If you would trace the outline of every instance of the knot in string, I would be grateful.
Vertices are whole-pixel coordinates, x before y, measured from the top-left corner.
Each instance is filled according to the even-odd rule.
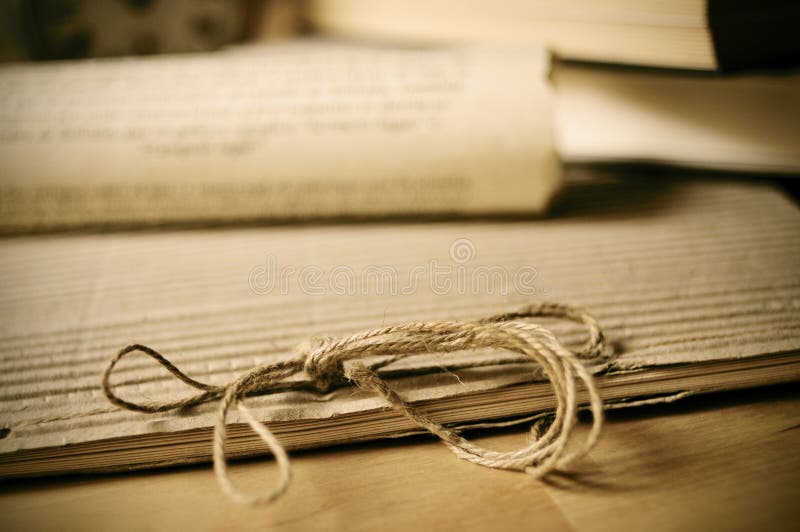
[[[225,386],[209,385],[190,378],[154,349],[138,344],[127,346],[111,360],[102,377],[102,388],[108,400],[119,407],[141,412],[160,412],[189,407],[212,400],[220,400],[214,431],[213,446],[214,469],[221,488],[234,500],[245,503],[263,503],[272,501],[286,492],[291,479],[291,467],[285,450],[266,425],[260,422],[243,403],[245,397],[297,388],[297,381],[286,381],[287,377],[304,372],[318,391],[326,392],[334,387],[350,383],[380,396],[390,406],[420,427],[437,436],[459,457],[488,467],[523,471],[538,477],[565,466],[588,451],[596,442],[602,425],[603,406],[593,378],[584,365],[584,361],[598,362],[604,359],[604,338],[596,320],[584,309],[555,303],[538,303],[513,312],[495,315],[473,322],[437,321],[408,323],[365,331],[338,339],[315,338],[297,347],[295,356],[286,360],[259,365]],[[425,353],[445,353],[484,348],[500,349],[516,353],[537,364],[552,385],[556,401],[552,423],[545,429],[538,423],[532,427],[533,438],[529,444],[515,451],[501,452],[485,449],[465,439],[454,430],[432,420],[423,412],[406,401],[377,373],[377,369],[403,357]],[[229,479],[224,448],[227,437],[227,416],[233,406],[275,456],[279,471],[279,480],[270,492],[262,495],[246,494],[237,489]],[[136,352],[150,356],[181,381],[201,391],[195,395],[175,401],[136,403],[117,397],[110,383],[110,377],[116,364],[125,356]],[[556,317],[580,323],[588,330],[588,340],[576,353],[566,349],[548,329],[527,320],[533,317]],[[593,418],[592,427],[582,445],[570,452],[566,450],[576,424],[578,407],[576,380],[581,381],[586,389]],[[461,368],[499,364],[499,360],[484,360],[451,366]],[[362,359],[378,357],[381,361],[367,365]]]
[[[300,356],[305,358],[303,369],[314,385],[319,391],[326,392],[337,386],[346,385],[346,379],[344,375],[343,361],[338,355],[336,349],[332,348],[335,343],[333,339],[328,337],[317,337],[295,348]]]

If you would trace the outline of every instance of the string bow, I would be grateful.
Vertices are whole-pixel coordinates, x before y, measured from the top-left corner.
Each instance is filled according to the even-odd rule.
[[[102,377],[102,390],[112,404],[134,411],[150,413],[186,408],[213,400],[220,400],[214,429],[213,461],[216,477],[223,491],[238,502],[250,504],[267,503],[285,494],[291,480],[291,466],[285,449],[265,424],[261,423],[243,403],[245,397],[290,389],[285,378],[305,371],[318,391],[325,392],[334,387],[350,383],[379,395],[395,410],[438,437],[460,458],[488,467],[522,471],[540,477],[567,465],[590,450],[595,443],[602,427],[603,405],[593,379],[583,362],[598,362],[604,358],[604,337],[596,320],[582,308],[552,303],[538,303],[513,312],[496,315],[472,322],[443,321],[413,322],[365,331],[338,339],[315,340],[298,347],[296,356],[286,360],[261,364],[224,386],[206,384],[189,377],[156,350],[140,344],[128,345],[112,358]],[[533,437],[528,445],[515,451],[502,452],[485,449],[464,438],[454,430],[432,420],[424,413],[401,398],[377,372],[378,366],[384,366],[402,357],[425,353],[447,353],[480,348],[490,348],[514,352],[536,362],[552,385],[556,401],[555,417],[545,431],[538,422],[532,428]],[[226,418],[232,407],[237,407],[242,417],[274,454],[279,470],[279,480],[270,492],[258,495],[243,493],[230,481],[224,449],[227,437]],[[195,395],[174,401],[134,403],[115,395],[110,379],[115,366],[123,357],[137,352],[149,355],[182,382],[200,391]],[[552,317],[570,320],[585,325],[589,340],[576,352],[570,352],[548,329],[526,320],[534,317]],[[578,408],[576,380],[582,381],[587,391],[593,424],[584,442],[575,451],[566,451],[576,422]],[[383,356],[379,365],[367,366],[361,358]],[[461,364],[462,368],[488,365],[498,362],[488,360]]]

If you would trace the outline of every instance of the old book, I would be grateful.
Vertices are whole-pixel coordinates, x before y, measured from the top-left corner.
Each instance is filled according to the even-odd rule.
[[[207,403],[186,411],[147,415],[121,410],[108,403],[100,390],[100,374],[115,351],[136,341],[156,347],[193,378],[221,385],[263,362],[290,357],[294,346],[315,335],[337,336],[387,324],[428,319],[473,319],[544,299],[583,305],[597,316],[615,352],[611,365],[596,376],[607,404],[647,399],[664,400],[689,394],[791,381],[800,378],[800,214],[795,204],[767,181],[594,178],[570,183],[553,218],[539,221],[354,224],[21,237],[0,240],[1,391],[0,477],[139,468],[210,460],[211,429],[217,404]],[[441,371],[452,363],[507,355],[481,351],[412,357],[380,369],[406,398],[423,407],[436,421],[456,425],[513,419],[553,407],[552,391],[531,363]],[[415,426],[368,393],[341,386],[326,395],[302,389],[249,398],[246,402],[288,448],[297,448],[408,434]],[[148,359],[123,360],[113,378],[120,395],[134,400],[160,400],[184,396],[191,391]],[[232,415],[228,453],[240,456],[264,453],[260,441]],[[579,345],[584,331],[563,322],[546,323],[568,345]]]
[[[786,0],[770,0],[765,2],[718,0],[679,0],[663,2],[641,2],[633,0],[605,0],[594,2],[571,0],[504,0],[500,2],[441,0],[311,0],[306,7],[306,18],[319,30],[336,35],[394,42],[436,43],[469,42],[536,43],[545,46],[561,57],[579,60],[701,70],[727,70],[799,65],[800,61],[800,43],[794,35],[800,10],[796,3]]]
[[[30,232],[84,227],[238,222],[260,220],[436,214],[539,213],[559,186],[560,173],[551,138],[552,97],[545,76],[549,60],[543,49],[452,49],[422,50],[360,47],[313,41],[280,45],[244,47],[203,55],[1,66],[0,76],[0,232]]]
[[[562,159],[569,162],[640,162],[751,172],[800,173],[800,75],[796,73],[724,76],[710,75],[687,75],[673,72],[607,68],[595,65],[559,62],[554,67],[551,75],[557,96],[555,128],[557,150]]]

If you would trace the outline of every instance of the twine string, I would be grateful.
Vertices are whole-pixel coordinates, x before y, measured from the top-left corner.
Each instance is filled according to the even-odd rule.
[[[593,378],[583,363],[603,361],[605,340],[596,320],[582,308],[552,303],[538,303],[513,312],[495,315],[476,322],[437,321],[408,323],[368,330],[338,339],[314,339],[298,347],[296,355],[287,360],[259,365],[225,386],[206,384],[189,377],[158,352],[144,345],[134,344],[126,347],[113,357],[102,376],[102,389],[109,401],[119,407],[140,412],[151,413],[187,408],[213,400],[220,400],[214,429],[213,454],[214,471],[222,490],[235,501],[248,504],[269,503],[285,493],[291,481],[291,464],[283,446],[265,424],[259,421],[243,403],[244,397],[288,389],[283,379],[304,371],[320,392],[350,383],[380,396],[387,404],[413,422],[436,436],[460,458],[491,468],[524,471],[538,478],[566,466],[589,451],[598,439],[603,423],[603,404]],[[497,451],[486,449],[466,439],[456,431],[436,422],[404,399],[377,373],[377,369],[403,357],[424,353],[447,353],[487,347],[516,353],[536,362],[551,384],[556,401],[554,418],[544,431],[540,420],[531,427],[531,442],[516,451]],[[279,477],[272,489],[264,494],[250,494],[240,491],[229,478],[225,453],[228,414],[235,407],[243,419],[267,446],[276,459]],[[136,403],[119,397],[109,382],[114,369],[121,359],[133,353],[145,353],[180,380],[200,392],[174,401]],[[554,317],[581,323],[588,332],[588,341],[576,352],[570,352],[548,329],[525,320],[536,317]],[[568,450],[577,419],[578,399],[576,380],[581,382],[586,391],[593,421],[588,435],[577,449]],[[361,358],[381,356],[381,362],[367,366]],[[488,361],[482,360],[474,366],[484,366]]]

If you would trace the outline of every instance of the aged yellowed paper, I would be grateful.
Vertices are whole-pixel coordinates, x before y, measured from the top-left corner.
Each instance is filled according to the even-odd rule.
[[[109,404],[100,391],[100,374],[110,357],[124,345],[140,341],[160,350],[190,376],[221,385],[258,364],[290,356],[295,346],[314,335],[339,336],[385,324],[434,319],[473,319],[538,300],[556,300],[585,306],[599,318],[617,357],[598,379],[605,399],[618,401],[789,381],[800,377],[800,285],[796,273],[800,264],[800,214],[794,204],[772,185],[723,179],[690,181],[640,178],[632,180],[587,181],[569,187],[556,217],[540,221],[357,225],[349,224],[171,232],[141,232],[13,238],[0,241],[2,336],[0,416],[5,431],[0,443],[0,475],[137,467],[209,459],[214,403],[183,412],[146,415],[123,411]],[[437,421],[458,424],[520,416],[552,407],[552,393],[531,364],[441,371],[453,360],[481,359],[483,352],[441,356],[420,356],[389,365],[381,370],[408,399],[421,402]],[[415,428],[369,394],[344,387],[327,394],[301,390],[248,399],[248,404],[290,448],[404,434]],[[162,400],[191,392],[144,357],[122,363],[114,375],[117,393],[134,400]],[[263,452],[246,428],[234,424],[230,431],[231,455]],[[582,329],[561,323],[547,323],[568,346],[582,342]]]
[[[214,54],[0,67],[0,232],[21,232],[89,226],[115,226],[405,214],[526,213],[543,211],[559,185],[560,175],[551,137],[552,97],[546,78],[549,59],[541,48],[510,49],[498,48],[409,49],[371,48],[312,41],[266,47],[250,46]]]

